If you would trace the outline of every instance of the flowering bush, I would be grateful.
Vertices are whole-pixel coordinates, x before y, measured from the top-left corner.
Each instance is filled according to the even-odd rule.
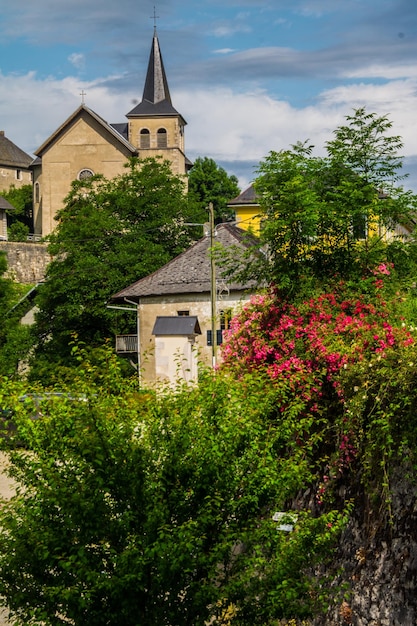
[[[405,430],[410,431],[409,420],[398,419],[411,407],[413,393],[411,364],[416,348],[413,337],[405,322],[392,321],[392,309],[384,300],[384,280],[389,280],[392,267],[381,263],[365,281],[363,293],[350,293],[346,285],[338,284],[331,292],[318,295],[297,303],[280,299],[280,293],[272,289],[265,294],[255,296],[232,321],[222,349],[223,367],[230,368],[239,374],[249,371],[265,372],[272,386],[285,380],[290,394],[299,398],[299,410],[293,424],[294,436],[297,442],[311,452],[317,463],[319,449],[317,503],[322,504],[331,484],[360,461],[362,470],[361,475],[370,480],[376,466],[385,472],[394,450],[394,438],[398,449],[404,444]],[[278,414],[286,412],[284,403],[276,407]]]

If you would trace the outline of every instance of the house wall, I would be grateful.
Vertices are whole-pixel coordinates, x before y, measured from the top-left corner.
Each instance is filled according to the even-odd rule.
[[[211,306],[209,293],[202,294],[187,294],[173,297],[167,296],[148,297],[141,300],[139,307],[139,329],[142,379],[147,382],[154,382],[156,378],[155,347],[155,338],[152,334],[153,327],[157,316],[175,316],[180,311],[189,311],[189,315],[197,315],[202,334],[196,336],[195,346],[200,362],[208,366],[212,364],[212,347],[207,345],[207,331],[211,329]],[[240,292],[232,292],[217,302],[217,312],[218,316],[216,327],[220,329],[220,311],[230,309],[237,311],[241,304],[249,299],[251,295]],[[218,362],[221,361],[221,347],[218,347]]]
[[[7,240],[7,216],[5,211],[1,209],[0,210],[0,240]]]
[[[236,220],[236,225],[240,228],[247,231],[251,231],[254,235],[259,235],[260,229],[260,208],[258,204],[256,205],[232,206],[235,212]]]
[[[107,178],[111,179],[125,171],[124,166],[130,155],[127,149],[123,150],[115,137],[105,131],[94,118],[85,113],[77,118],[42,154],[42,167],[34,168],[34,184],[39,183],[39,202],[35,203],[34,210],[35,233],[45,236],[51,232],[56,226],[55,216],[57,211],[63,207],[64,199],[70,190],[72,181],[76,180],[81,170],[88,169],[97,174],[102,174]]]
[[[174,335],[176,336],[157,336],[155,339],[155,376],[159,381],[174,384],[179,380],[189,382],[196,381],[198,377],[198,357],[196,349],[194,336]]]
[[[2,191],[9,191],[11,187],[20,188],[25,185],[32,184],[32,172],[28,169],[19,168],[8,166],[2,165],[0,162],[0,196]]]

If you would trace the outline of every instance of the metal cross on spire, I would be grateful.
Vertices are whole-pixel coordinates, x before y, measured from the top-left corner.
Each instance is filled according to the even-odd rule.
[[[80,95],[82,99],[82,104],[84,105],[85,103],[85,99],[86,93],[83,89],[80,94]]]
[[[156,8],[154,4],[154,7],[153,16],[149,16],[151,17],[149,18],[154,20],[154,31],[156,31],[156,20],[160,18],[158,17],[160,16],[156,15]]]

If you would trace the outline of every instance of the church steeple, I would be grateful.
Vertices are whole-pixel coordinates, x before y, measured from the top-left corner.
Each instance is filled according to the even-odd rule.
[[[166,100],[171,104],[171,100],[160,48],[158,39],[155,28],[147,73],[142,100],[146,100],[154,104]]]
[[[127,114],[128,122],[128,141],[137,148],[140,158],[161,156],[171,162],[173,173],[184,175],[191,165],[185,155],[184,144],[184,129],[186,122],[180,113],[173,107],[156,29],[155,26],[143,92],[142,101]]]
[[[127,114],[128,118],[141,116],[158,115],[179,115],[172,104],[169,88],[157,34],[155,26],[148,66],[141,104],[139,104]]]

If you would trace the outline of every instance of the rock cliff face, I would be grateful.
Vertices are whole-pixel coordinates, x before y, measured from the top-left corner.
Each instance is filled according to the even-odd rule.
[[[31,284],[41,282],[45,275],[46,268],[51,259],[50,255],[48,254],[46,245],[41,243],[2,242],[0,242],[0,250],[6,253],[7,257],[8,267],[7,276],[12,278],[18,282]]]
[[[415,626],[417,622],[417,484],[407,477],[408,471],[397,470],[391,484],[392,501],[390,505],[371,505],[365,496],[360,497],[349,524],[342,536],[337,550],[334,556],[334,565],[340,569],[334,581],[335,588],[340,589],[337,599],[325,617],[318,618],[311,623],[315,626],[333,626],[350,624],[354,626]]]

